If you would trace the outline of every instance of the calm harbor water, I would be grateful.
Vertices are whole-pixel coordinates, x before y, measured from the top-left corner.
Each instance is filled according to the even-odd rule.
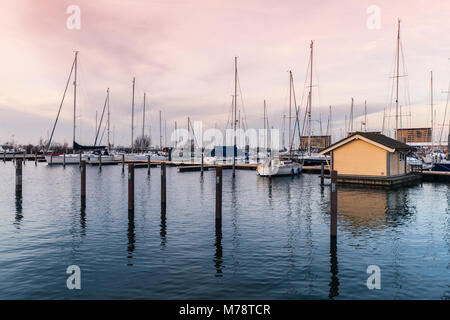
[[[160,168],[153,168],[149,178],[146,169],[135,169],[135,215],[130,218],[127,211],[127,176],[121,172],[121,166],[104,166],[101,172],[95,167],[87,167],[87,197],[85,209],[80,206],[80,174],[78,166],[55,167],[29,162],[23,168],[23,195],[16,199],[14,191],[15,172],[12,162],[0,163],[0,299],[245,299],[450,299],[450,185],[427,183],[394,191],[340,187],[339,192],[338,238],[336,246],[330,245],[329,230],[329,187],[320,188],[318,175],[303,174],[299,177],[266,179],[257,177],[255,171],[238,171],[234,182],[230,170],[224,170],[223,199],[223,220],[221,233],[214,224],[215,171],[206,171],[202,179],[199,172],[180,173],[174,168],[167,168],[167,207],[165,215],[160,214]],[[81,290],[68,290],[66,269],[70,264],[81,267]],[[366,285],[368,265],[378,265],[381,270],[381,290],[369,290]]]

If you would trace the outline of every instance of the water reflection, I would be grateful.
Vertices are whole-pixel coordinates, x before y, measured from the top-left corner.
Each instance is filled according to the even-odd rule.
[[[222,272],[223,274],[222,267],[223,262],[222,255],[223,257],[222,244],[222,224],[220,220],[216,220],[215,229],[215,245],[214,264],[216,271],[216,277],[222,277]]]
[[[81,200],[80,213],[80,225],[82,229],[81,234],[81,235],[85,235],[86,223],[86,200],[84,199]]]
[[[339,287],[338,268],[337,247],[337,241],[336,237],[331,237],[330,240],[330,266],[331,280],[329,284],[329,298],[332,299],[340,294],[339,293]]]
[[[166,243],[166,206],[165,204],[161,204],[160,230],[161,246],[164,247],[165,247]]]
[[[128,213],[128,234],[127,232],[128,240],[128,255],[127,257],[129,261],[127,265],[129,266],[133,266],[132,259],[133,257],[133,253],[135,249],[135,230],[134,215],[134,211],[133,213],[132,211]]]
[[[16,192],[15,201],[16,212],[15,216],[15,220],[14,224],[18,230],[19,228],[20,230],[20,225],[23,218],[23,210],[22,203],[23,201],[21,192]]]
[[[394,228],[408,222],[415,210],[409,203],[408,189],[401,189],[394,192],[387,189],[367,189],[344,186],[340,186],[338,194],[338,206],[339,218],[342,227],[355,231],[362,232],[365,230],[382,230],[389,227]]]

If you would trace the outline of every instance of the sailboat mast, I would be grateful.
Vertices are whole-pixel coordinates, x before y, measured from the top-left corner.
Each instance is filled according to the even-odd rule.
[[[328,134],[330,138],[329,143],[330,145],[331,143],[332,132],[331,129],[332,131],[331,123],[332,119],[331,116],[332,118],[331,104],[329,107],[329,121],[328,125],[329,129]]]
[[[159,114],[159,125],[160,141],[160,145],[161,151],[163,147],[162,146],[162,123],[161,125],[162,117],[162,112],[160,109]],[[189,123],[189,120],[188,121]]]
[[[312,86],[313,66],[313,41],[311,41],[310,48],[310,84],[309,97],[308,116],[308,155],[311,155],[311,116],[312,96]]]
[[[430,71],[430,76],[431,76],[430,80],[431,84],[430,91],[431,89],[430,95],[430,99],[431,117],[431,140],[432,150],[433,152],[434,146],[434,141],[433,137],[434,131],[434,126],[433,101],[433,73],[434,72]]]
[[[144,139],[145,135],[145,119],[146,103],[146,94],[144,91],[143,106],[143,116],[142,133],[142,139]]]
[[[110,145],[111,147],[110,140],[110,102],[109,104],[110,99],[109,96],[110,98],[109,87],[107,90],[107,106],[108,110],[107,117],[107,137],[108,153],[110,150]]]
[[[353,133],[353,110],[354,100],[352,96],[351,101],[350,117],[349,120],[349,132],[350,134]]]
[[[235,177],[235,173],[236,155],[236,151],[237,145],[236,147],[237,142],[236,137],[236,125],[237,105],[237,57],[235,57],[235,70],[234,89],[234,137],[233,156],[232,175],[234,177]]]
[[[365,130],[367,133],[367,100],[365,100],[365,117],[364,124]]]
[[[399,118],[399,101],[398,97],[399,89],[399,61],[400,41],[400,19],[398,19],[398,27],[397,40],[396,61],[396,131],[395,136],[398,141]]]
[[[267,136],[266,119],[266,100],[264,100],[263,114],[264,130],[264,144],[263,149],[265,150],[267,147]]]
[[[133,77],[132,92],[132,113],[131,130],[131,152],[134,152],[134,104],[135,86],[135,77]]]
[[[75,57],[74,76],[74,84],[73,82],[74,88],[74,106],[73,125],[73,153],[75,152],[74,147],[75,147],[76,131],[76,106],[77,86],[77,65],[78,51],[75,51]]]
[[[289,138],[288,143],[290,149],[291,143],[291,124],[292,120],[291,111],[292,90],[292,72],[290,69],[289,74],[289,115],[288,119],[289,123],[288,136]]]

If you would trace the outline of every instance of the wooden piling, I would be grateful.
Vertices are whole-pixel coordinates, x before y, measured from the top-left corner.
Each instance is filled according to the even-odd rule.
[[[166,165],[165,163],[161,163],[161,205],[164,206],[166,205]]]
[[[222,166],[216,166],[216,199],[215,214],[216,222],[222,220]]]
[[[102,167],[102,155],[100,152],[99,159],[99,171],[101,171]]]
[[[149,177],[150,175],[151,159],[151,157],[149,154],[147,157],[147,168],[148,166],[147,170],[148,168],[147,173]]]
[[[52,166],[53,162],[52,164],[53,160],[53,155],[54,154],[50,155],[50,166]]]
[[[130,163],[129,165],[128,163],[128,212],[134,212],[134,164]]]
[[[81,193],[80,191],[82,201],[86,199],[86,161],[82,160],[80,163],[81,173]]]
[[[65,167],[66,163],[66,155],[64,152],[63,157],[63,167]]]
[[[6,149],[3,154],[3,162],[6,162]]]
[[[26,165],[26,153],[24,153],[23,156],[23,165]]]
[[[125,170],[124,167],[125,169],[125,156],[126,155],[122,154],[122,172],[126,171]]]
[[[324,184],[324,163],[321,163],[321,174],[320,178],[321,176],[320,185],[323,186]]]
[[[37,150],[35,153],[35,166],[37,166]]]
[[[338,174],[336,170],[332,170],[331,172],[330,201],[330,236],[332,237],[336,237],[337,235],[337,211],[338,205],[337,200],[338,202],[337,195],[337,176]]]
[[[79,157],[79,167],[81,168],[82,155],[80,152]]]
[[[18,194],[22,193],[22,161],[21,159],[17,159],[16,162],[16,184],[15,188],[16,194]]]

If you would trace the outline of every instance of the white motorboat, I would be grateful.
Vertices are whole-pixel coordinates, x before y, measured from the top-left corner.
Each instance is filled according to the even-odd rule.
[[[265,163],[257,165],[257,172],[259,176],[265,177],[293,175],[300,174],[302,170],[302,165],[298,163],[295,163],[291,161],[284,161],[277,159],[272,159]]]

